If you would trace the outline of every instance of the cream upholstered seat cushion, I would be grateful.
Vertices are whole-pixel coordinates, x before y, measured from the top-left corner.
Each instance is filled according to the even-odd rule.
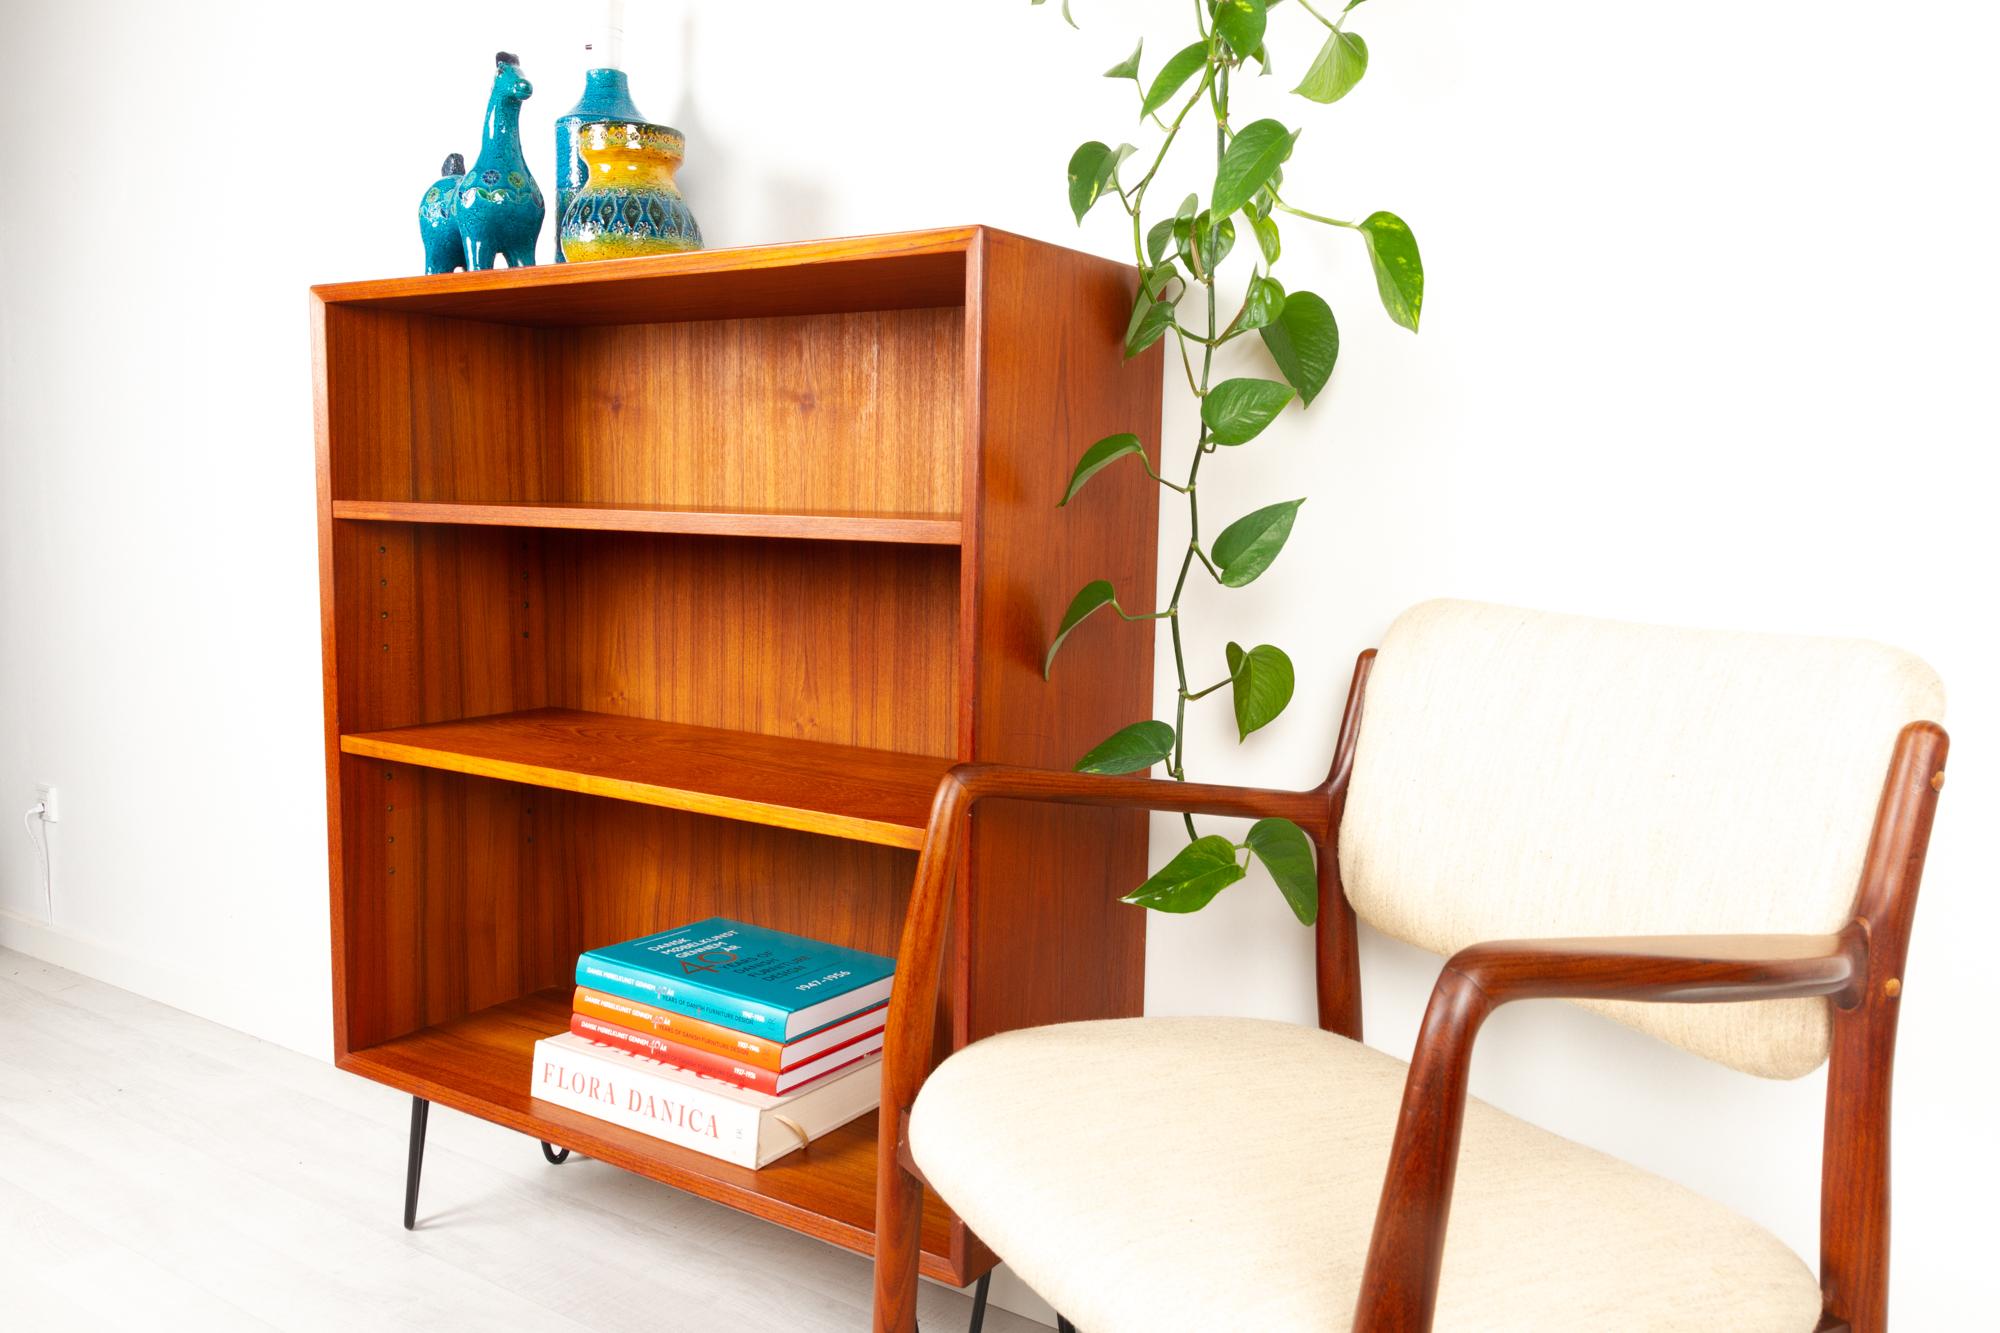
[[[1344,890],[1360,918],[1388,934],[1445,956],[1477,942],[1514,938],[1660,934],[1831,932],[1849,921],[1872,821],[1897,734],[1910,721],[1943,719],[1939,678],[1920,660],[1884,645],[1855,641],[1663,628],[1439,600],[1406,611],[1384,636],[1368,683],[1338,847]],[[1765,1077],[1797,1077],[1819,1066],[1829,1049],[1826,1000],[1725,1005],[1607,1003],[1592,1007],[1698,1054]]]
[[[1330,1332],[1349,1329],[1407,1071],[1402,1061],[1320,1030],[1260,1020],[1158,1018],[1077,1023],[1009,1032],[971,1045],[945,1061],[924,1085],[908,1124],[911,1152],[933,1188],[1033,1288],[1087,1333]],[[1810,1333],[1822,1310],[1817,1281],[1801,1260],[1768,1232],[1699,1195],[1472,1100],[1468,1108],[1439,1294],[1438,1333],[1715,1333]]]

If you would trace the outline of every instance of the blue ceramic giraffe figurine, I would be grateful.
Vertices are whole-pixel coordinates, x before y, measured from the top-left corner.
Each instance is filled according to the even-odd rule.
[[[425,273],[430,274],[447,273],[465,267],[465,248],[456,223],[457,198],[465,171],[463,155],[454,152],[448,155],[441,168],[441,176],[426,192],[419,210],[420,231],[425,247]]]
[[[491,270],[503,254],[512,268],[535,264],[534,249],[546,211],[542,194],[529,172],[519,141],[520,103],[533,94],[532,85],[520,74],[518,57],[505,51],[497,53],[495,79],[487,108],[483,146],[473,168],[460,180],[455,209],[456,227],[463,240],[465,265],[469,270]]]

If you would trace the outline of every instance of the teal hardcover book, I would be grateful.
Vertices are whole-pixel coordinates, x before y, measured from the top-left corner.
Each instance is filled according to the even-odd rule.
[[[668,931],[592,950],[580,955],[575,973],[578,984],[782,1042],[802,1036],[883,1002],[889,996],[895,960],[718,917]]]

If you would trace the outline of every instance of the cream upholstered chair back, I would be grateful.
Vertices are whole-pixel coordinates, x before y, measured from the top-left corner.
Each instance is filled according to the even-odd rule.
[[[1649,627],[1458,601],[1431,601],[1405,612],[1383,638],[1368,681],[1338,845],[1343,887],[1358,916],[1386,934],[1444,955],[1485,940],[1616,935],[1834,932],[1849,922],[1878,799],[1899,730],[1914,720],[1942,721],[1943,686],[1920,659],[1868,642]],[[1816,999],[1713,1005],[1592,1003],[1600,1012],[1708,1058],[1765,1077],[1800,1077],[1826,1060],[1831,1035],[1827,1000]]]

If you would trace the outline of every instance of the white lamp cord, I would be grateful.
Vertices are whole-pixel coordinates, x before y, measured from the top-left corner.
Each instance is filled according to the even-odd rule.
[[[35,842],[42,870],[45,892],[45,900],[47,919],[53,925],[52,873],[47,842],[46,820],[39,838],[34,827],[36,819],[47,811],[46,803],[39,802],[24,812],[24,825],[31,839]]]

